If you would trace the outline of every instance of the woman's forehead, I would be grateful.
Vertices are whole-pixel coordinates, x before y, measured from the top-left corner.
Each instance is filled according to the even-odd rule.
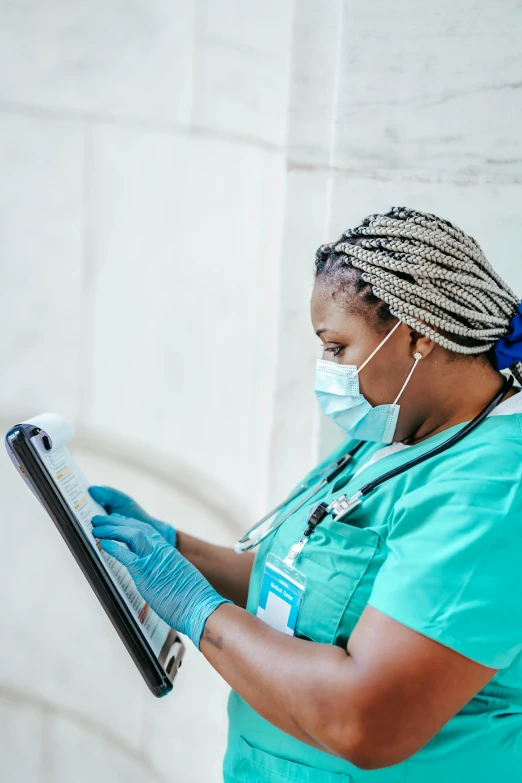
[[[346,328],[354,325],[354,316],[364,320],[365,312],[364,304],[354,291],[340,290],[328,280],[317,280],[312,291],[311,302],[311,315],[315,330],[326,327],[326,321],[332,329]]]

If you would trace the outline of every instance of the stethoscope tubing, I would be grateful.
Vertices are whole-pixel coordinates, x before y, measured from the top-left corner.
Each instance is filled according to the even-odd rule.
[[[380,485],[429,459],[442,453],[465,437],[484,421],[494,408],[498,405],[513,386],[514,378],[510,375],[505,381],[501,389],[480,413],[457,432],[445,441],[432,449],[395,468],[388,471],[362,487],[349,499],[344,495],[332,502],[328,508],[329,513],[339,501],[345,500],[344,506],[345,510],[339,514],[338,519],[360,504],[361,500]],[[324,486],[335,478],[365,443],[365,441],[359,441],[347,454],[331,463],[318,475],[324,477],[316,482],[308,494],[295,505],[274,524],[267,525],[268,521],[279,511],[304,491],[310,487],[310,483],[302,484],[284,501],[266,515],[247,531],[234,547],[236,552],[241,553],[248,551],[255,547],[274,532]]]
[[[364,444],[364,441],[360,441],[346,454],[327,465],[316,477],[317,481],[306,495],[274,524],[267,526],[267,522],[294,499],[311,486],[310,482],[302,484],[286,499],[268,513],[245,533],[234,547],[236,552],[241,553],[248,551],[255,547],[268,536],[274,532],[291,516],[298,510],[324,486],[334,480],[342,471],[346,465],[355,455]]]

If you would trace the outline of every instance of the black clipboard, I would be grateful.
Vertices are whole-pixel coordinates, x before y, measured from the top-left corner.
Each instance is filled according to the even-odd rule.
[[[182,660],[185,649],[181,639],[175,630],[169,628],[160,649],[155,652],[142,625],[121,593],[114,579],[98,556],[78,518],[72,511],[41,457],[34,439],[39,438],[38,448],[52,449],[52,441],[46,431],[35,425],[40,417],[35,417],[35,424],[28,422],[16,425],[7,432],[5,440],[8,454],[27,484],[44,507],[52,519],[101,604],[150,690],[157,697],[164,696],[172,690],[174,680]]]

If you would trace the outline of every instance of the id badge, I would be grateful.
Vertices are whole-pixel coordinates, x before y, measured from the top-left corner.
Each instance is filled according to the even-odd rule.
[[[300,608],[306,585],[306,576],[298,570],[287,564],[281,559],[271,553],[267,556],[261,588],[258,607],[256,614],[273,628],[289,635],[294,635]]]

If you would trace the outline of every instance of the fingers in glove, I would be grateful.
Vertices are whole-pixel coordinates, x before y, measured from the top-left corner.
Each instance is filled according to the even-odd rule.
[[[155,539],[148,536],[146,532],[132,524],[135,521],[124,518],[122,519],[129,524],[116,525],[110,523],[111,518],[106,516],[107,524],[93,527],[92,534],[98,539],[103,540],[108,539],[126,544],[131,551],[140,557],[147,556],[151,554],[154,548]]]
[[[136,502],[133,498],[118,490],[108,486],[90,486],[88,490],[92,498],[109,513],[116,512],[122,512],[128,516],[139,519],[143,521],[147,521],[149,516]]]
[[[148,537],[153,538],[160,534],[152,524],[132,517],[113,512],[111,515],[94,515],[91,520],[92,525],[96,527],[110,523],[116,526],[131,526],[144,532]]]
[[[128,549],[124,547],[112,540],[105,540],[100,541],[100,545],[103,550],[127,568],[132,567],[138,560],[138,556]]]
[[[88,488],[89,493],[94,500],[104,507],[109,505],[115,509],[124,505],[128,505],[133,502],[132,498],[114,488],[107,486],[99,486],[93,485]]]

